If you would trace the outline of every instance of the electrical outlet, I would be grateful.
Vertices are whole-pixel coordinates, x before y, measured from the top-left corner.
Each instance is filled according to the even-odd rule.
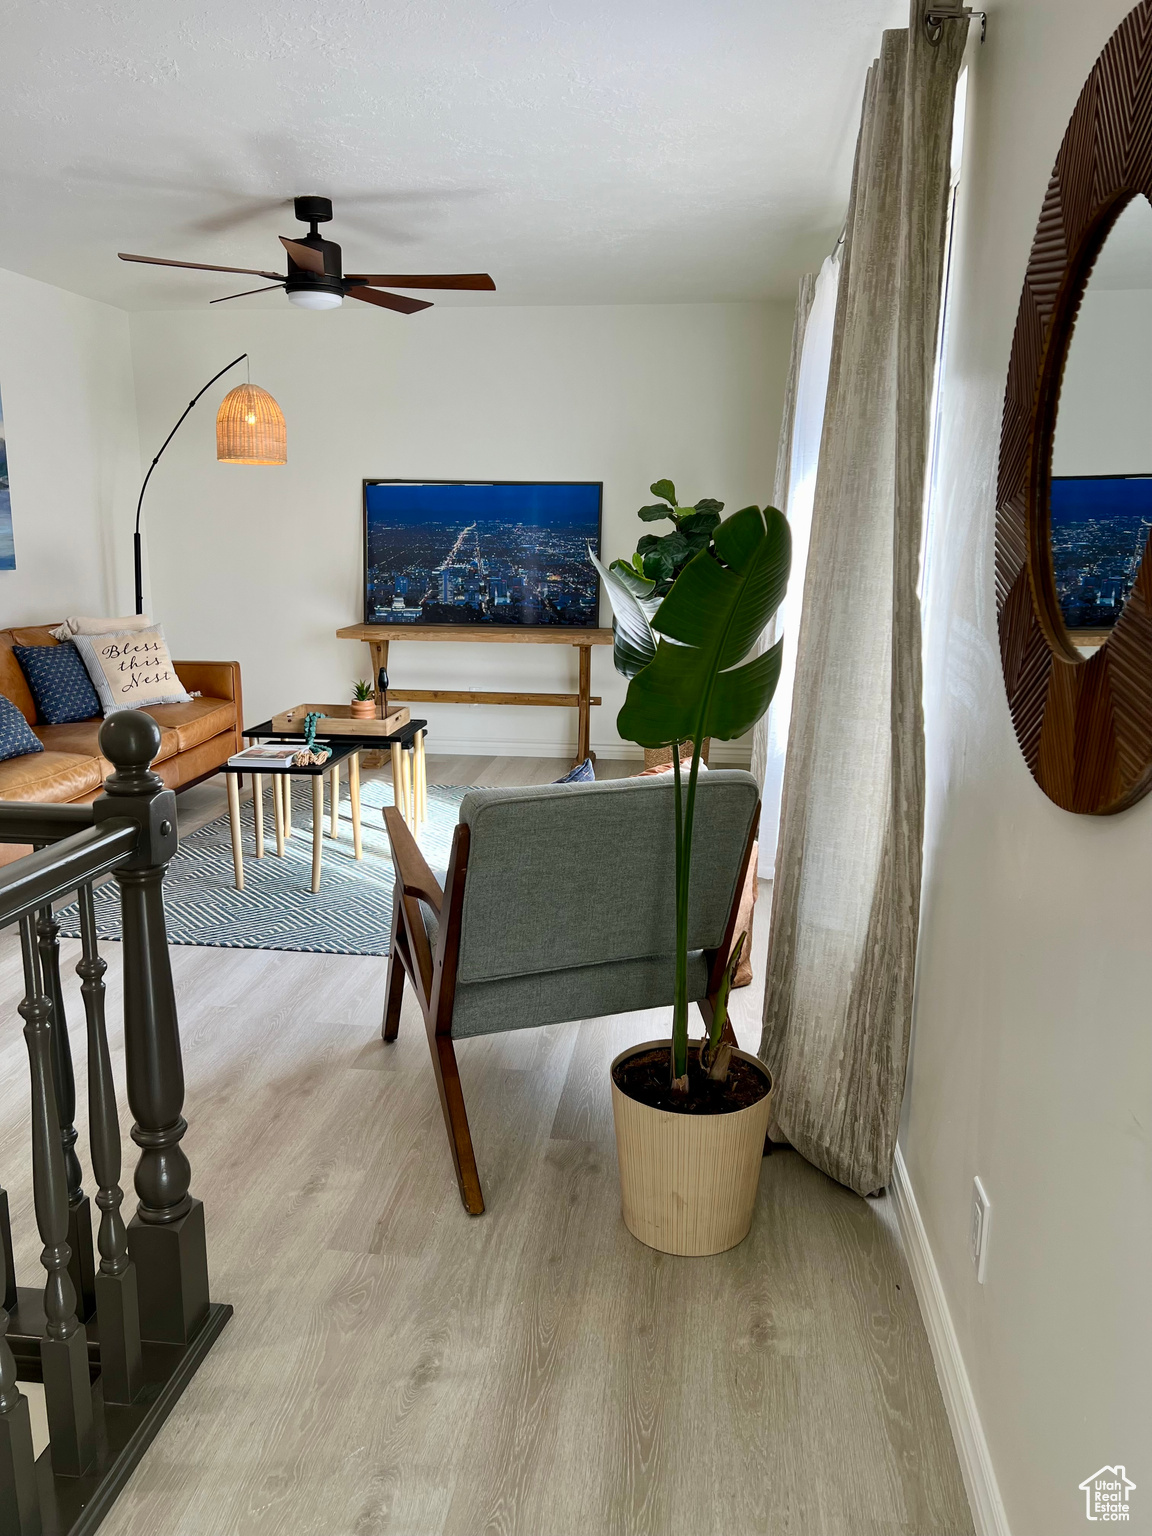
[[[991,1203],[980,1178],[975,1176],[974,1180],[970,1235],[970,1251],[978,1282],[983,1285],[986,1275],[991,1215]]]

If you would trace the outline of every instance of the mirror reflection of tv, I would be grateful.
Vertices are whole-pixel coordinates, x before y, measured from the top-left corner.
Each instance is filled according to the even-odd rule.
[[[596,628],[599,623],[599,577],[588,556],[588,547],[600,556],[602,482],[438,481],[388,479],[364,481],[365,622],[370,624]]]
[[[1152,525],[1152,475],[1052,476],[1050,498],[1051,547],[1057,597],[1066,628],[1073,634],[1109,631],[1118,620],[1138,572]]]

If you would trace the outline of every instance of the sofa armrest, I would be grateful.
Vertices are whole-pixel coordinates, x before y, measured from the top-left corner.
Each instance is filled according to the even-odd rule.
[[[238,662],[211,661],[180,661],[172,663],[183,686],[190,692],[197,691],[209,697],[230,700],[235,704],[235,736],[237,752],[243,748],[243,720],[240,666]]]

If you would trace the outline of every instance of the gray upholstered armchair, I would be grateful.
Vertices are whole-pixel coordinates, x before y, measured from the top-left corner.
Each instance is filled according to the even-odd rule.
[[[453,1043],[472,1036],[672,1004],[674,991],[674,787],[671,776],[592,783],[471,791],[462,802],[443,889],[400,816],[391,806],[384,813],[397,874],[383,1032],[385,1042],[397,1037],[405,976],[410,980],[422,1009],[463,1204],[472,1215],[484,1208]],[[698,1002],[706,1023],[734,939],[739,904],[759,820],[759,786],[746,771],[718,770],[702,776],[698,785],[689,924],[689,998]]]

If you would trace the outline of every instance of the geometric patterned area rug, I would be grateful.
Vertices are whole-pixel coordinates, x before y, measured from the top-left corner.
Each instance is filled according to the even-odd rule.
[[[381,810],[393,802],[390,783],[374,779],[361,784],[363,860],[354,860],[350,806],[343,783],[337,841],[324,836],[321,888],[315,896],[311,890],[311,800],[295,785],[293,835],[287,840],[283,859],[276,856],[270,793],[265,792],[265,857],[256,860],[252,801],[241,804],[245,890],[235,890],[229,818],[223,815],[182,839],[163,884],[168,939],[178,945],[383,956],[388,955],[395,876]],[[417,839],[430,866],[442,880],[448,861],[459,807],[468,787],[428,785],[428,817]],[[119,888],[110,878],[94,891],[99,937],[116,940],[121,938]],[[56,913],[64,936],[79,937],[76,903]]]

